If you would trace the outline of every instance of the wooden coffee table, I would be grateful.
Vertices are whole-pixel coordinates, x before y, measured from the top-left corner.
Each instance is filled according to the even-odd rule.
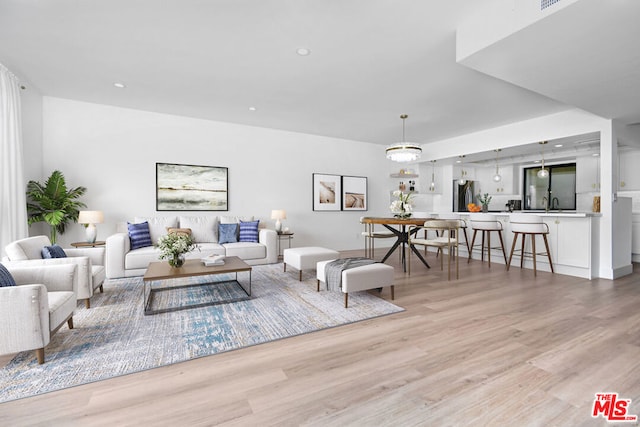
[[[251,299],[251,275],[252,267],[236,256],[224,257],[225,265],[206,267],[200,259],[186,260],[183,266],[178,268],[169,267],[168,262],[151,262],[148,267],[143,278],[143,288],[144,314],[148,315],[219,304],[236,302]],[[227,284],[229,283],[236,284],[244,291],[246,297],[235,298],[220,300],[214,300],[195,304],[183,305],[155,310],[151,308],[154,294],[158,292],[214,284]],[[217,281],[198,283],[180,286],[152,287],[150,282],[157,281],[161,282],[188,277],[210,275],[210,276],[235,273],[235,280]],[[238,280],[238,272],[249,272],[249,287],[248,291]]]

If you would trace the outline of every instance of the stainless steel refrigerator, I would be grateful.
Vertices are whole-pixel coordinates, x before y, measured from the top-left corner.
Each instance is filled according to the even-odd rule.
[[[453,212],[468,212],[467,205],[470,203],[474,202],[475,194],[475,182],[467,180],[465,184],[459,184],[459,180],[453,180]]]

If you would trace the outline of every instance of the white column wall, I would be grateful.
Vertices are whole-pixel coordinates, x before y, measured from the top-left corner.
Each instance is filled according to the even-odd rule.
[[[295,232],[293,246],[319,245],[339,250],[362,248],[360,215],[388,215],[389,193],[389,173],[394,166],[385,157],[384,146],[256,127],[245,126],[74,101],[50,97],[44,97],[44,114],[43,175],[48,177],[53,169],[62,170],[70,186],[85,186],[88,190],[84,199],[89,210],[104,210],[105,223],[98,225],[98,239],[104,239],[116,230],[116,223],[133,220],[134,216],[166,215],[253,215],[273,228],[275,222],[269,218],[272,209],[286,209],[288,218],[282,224]],[[229,212],[155,212],[155,166],[157,162],[229,167]],[[369,210],[365,212],[312,212],[312,173],[362,176],[368,177]],[[83,238],[85,228],[74,223],[60,239],[63,246]]]

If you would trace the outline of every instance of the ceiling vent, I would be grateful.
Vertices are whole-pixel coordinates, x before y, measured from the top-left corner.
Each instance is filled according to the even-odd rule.
[[[561,0],[541,0],[541,10],[543,10],[559,2]]]

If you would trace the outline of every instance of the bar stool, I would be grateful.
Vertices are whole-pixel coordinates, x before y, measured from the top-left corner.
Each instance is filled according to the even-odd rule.
[[[507,271],[509,269],[514,252],[519,250],[521,258],[520,267],[523,268],[525,256],[532,258],[533,262],[534,276],[537,276],[536,255],[546,255],[548,259],[552,273],[554,273],[554,269],[551,257],[547,236],[549,233],[548,225],[542,221],[542,218],[536,215],[528,214],[511,214],[511,228],[514,235],[512,246],[507,266]],[[537,235],[542,235],[545,244],[546,252],[536,253],[536,245],[535,243]],[[531,240],[532,252],[525,252],[525,243],[527,234],[531,236]],[[521,249],[515,250],[517,240],[519,235],[522,235]]]
[[[360,222],[364,224],[365,230],[361,233],[365,240],[364,250],[365,252],[365,257],[373,259],[374,255],[374,239],[379,238],[391,238],[396,237],[394,233],[388,232],[374,232],[374,224],[367,223],[363,223],[363,217],[361,217]]]
[[[437,215],[439,219],[452,220],[459,220],[459,227],[462,232],[464,236],[465,242],[465,246],[470,253],[470,245],[467,233],[467,222],[459,214],[455,213],[442,213]]]
[[[473,233],[469,254],[468,262],[470,262],[477,232],[482,231],[481,252],[481,260],[484,261],[485,237],[487,242],[488,266],[491,267],[491,249],[501,248],[505,261],[505,265],[507,262],[507,258],[502,235],[502,224],[495,215],[484,213],[472,213],[470,216],[470,221]],[[491,247],[491,232],[497,232],[500,240],[500,247]]]

